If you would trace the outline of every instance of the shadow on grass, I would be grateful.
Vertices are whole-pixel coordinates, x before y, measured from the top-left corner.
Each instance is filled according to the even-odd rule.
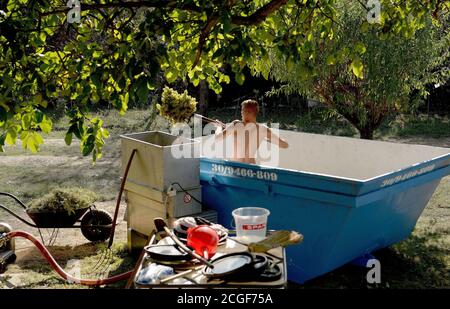
[[[98,255],[99,247],[93,243],[87,243],[77,246],[49,246],[47,248],[56,261],[64,268],[67,264],[69,260],[78,259],[80,260],[92,256]],[[52,269],[43,256],[39,252],[38,250],[33,247],[20,251],[20,258],[16,263],[21,269],[37,271],[44,273],[52,271]]]
[[[366,276],[369,269],[348,264],[320,277],[311,280],[302,285],[290,283],[289,288],[450,288],[450,265],[448,259],[450,253],[450,249],[444,246],[440,246],[435,244],[429,244],[430,240],[436,239],[439,235],[428,233],[423,236],[412,235],[407,239],[391,247],[377,251],[373,254],[381,263],[381,284],[369,284],[366,280]]]

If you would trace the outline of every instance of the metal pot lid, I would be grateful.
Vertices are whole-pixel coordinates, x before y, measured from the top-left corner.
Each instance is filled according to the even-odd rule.
[[[206,266],[203,270],[204,275],[210,278],[221,278],[235,274],[245,270],[253,263],[253,257],[250,253],[246,252],[240,252],[238,253],[227,254],[214,259],[211,263],[213,264],[213,268]]]

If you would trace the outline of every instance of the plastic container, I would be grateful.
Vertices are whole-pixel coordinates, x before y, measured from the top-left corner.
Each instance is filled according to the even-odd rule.
[[[219,241],[219,237],[216,231],[212,228],[206,225],[201,225],[188,229],[187,241],[187,245],[193,249],[201,256],[207,259],[213,257],[216,252]]]
[[[260,241],[266,237],[268,216],[270,215],[270,211],[264,208],[254,207],[241,207],[243,208],[234,209],[232,213],[235,224],[236,230],[236,235],[239,240],[244,243],[250,243]]]
[[[437,147],[394,143],[284,131],[279,134],[288,141],[290,148],[280,151],[280,165],[262,162],[258,165],[238,163],[217,158],[203,157],[200,161],[200,173],[203,203],[210,208],[217,210],[219,223],[229,228],[234,209],[243,205],[253,205],[266,208],[271,212],[268,228],[294,230],[304,234],[304,240],[301,244],[287,248],[288,278],[295,282],[301,283],[333,270],[361,256],[396,243],[408,237],[414,228],[419,217],[442,178],[450,174],[450,149]],[[202,147],[206,144],[208,137],[203,137]]]

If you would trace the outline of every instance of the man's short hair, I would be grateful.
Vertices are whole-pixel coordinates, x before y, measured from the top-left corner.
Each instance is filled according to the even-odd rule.
[[[254,111],[256,115],[259,111],[259,105],[257,101],[252,99],[250,99],[243,101],[241,104],[242,109],[249,109]]]

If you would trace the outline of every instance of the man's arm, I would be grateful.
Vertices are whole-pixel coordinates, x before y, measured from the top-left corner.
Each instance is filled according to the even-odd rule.
[[[239,120],[235,120],[227,126],[226,125],[225,129],[221,130],[221,128],[218,128],[215,135],[217,136],[215,137],[225,137],[229,134],[233,132],[234,126],[236,123],[240,122]]]
[[[270,128],[267,128],[267,138],[268,142],[269,142],[276,145],[281,148],[285,149],[289,147],[289,144],[283,139],[274,133],[272,131]]]

